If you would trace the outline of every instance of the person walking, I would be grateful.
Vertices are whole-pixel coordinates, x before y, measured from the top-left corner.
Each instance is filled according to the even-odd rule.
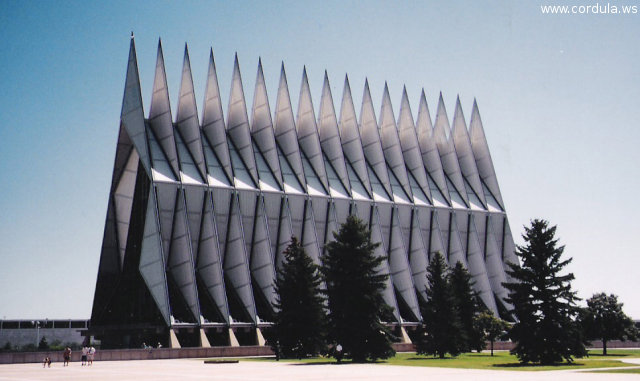
[[[96,351],[96,350],[92,345],[89,349],[88,354],[88,366],[91,366],[93,362]]]
[[[71,356],[72,351],[70,347],[67,346],[64,350],[63,353],[63,360],[64,358],[63,366],[68,366]]]
[[[82,347],[81,365],[84,366],[87,362],[87,357],[89,350],[89,349],[86,345]]]

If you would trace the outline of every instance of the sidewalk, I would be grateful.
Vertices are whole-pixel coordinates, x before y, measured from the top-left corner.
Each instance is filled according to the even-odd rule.
[[[507,381],[554,380],[561,378],[565,381],[627,380],[637,379],[637,375],[621,374],[589,373],[582,371],[542,371],[536,372],[495,370],[477,370],[442,368],[414,367],[368,364],[345,364],[341,365],[329,364],[316,365],[279,362],[242,361],[235,364],[204,364],[203,360],[191,359],[177,359],[173,360],[121,361],[96,362],[90,367],[74,363],[64,368],[61,363],[53,363],[51,368],[42,369],[42,364],[22,364],[0,365],[0,381],[37,380],[82,380],[103,381],[116,379],[120,381],[139,381],[143,379],[162,381],[177,380],[183,381],[196,380],[225,380],[272,381],[295,380],[299,381],[352,380],[382,381],[403,379],[407,380],[420,379],[458,381]],[[630,359],[639,363],[640,359]]]

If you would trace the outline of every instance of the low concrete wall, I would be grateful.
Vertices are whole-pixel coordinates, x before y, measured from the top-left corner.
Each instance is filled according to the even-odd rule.
[[[170,348],[152,349],[129,349],[97,350],[94,361],[114,361],[168,359],[185,358],[228,357],[253,356],[264,356],[273,355],[271,348],[263,346],[244,346],[240,347],[223,347],[201,348],[184,348],[174,349]],[[0,353],[0,364],[19,363],[37,363],[42,362],[45,357],[49,356],[53,362],[63,362],[62,351],[51,352],[42,351],[44,352],[24,352]],[[82,359],[80,351],[73,351],[71,359],[72,362],[78,362]]]
[[[152,349],[128,349],[98,350],[95,356],[95,361],[115,361],[138,360],[170,359],[185,358],[230,357],[261,356],[270,356],[275,355],[269,346],[242,346],[240,347],[185,348],[174,349],[170,348]],[[53,362],[63,362],[62,351],[50,352],[20,352],[0,353],[0,364],[23,363],[41,363],[46,356],[50,356]],[[632,342],[612,341],[607,344],[608,349],[623,348],[640,348],[640,342]],[[393,347],[398,352],[415,352],[415,344],[394,343]],[[494,350],[511,350],[514,346],[514,342],[494,342]],[[73,351],[71,362],[79,362],[81,357],[80,351]],[[591,348],[602,348],[602,342],[593,342]]]
[[[95,357],[95,361],[115,361],[138,360],[170,359],[185,358],[231,357],[260,356],[272,356],[274,354],[270,347],[264,346],[241,346],[239,347],[184,348],[174,349],[170,348],[152,349],[129,349],[97,350]],[[41,363],[45,357],[49,356],[54,363],[63,361],[62,351],[50,352],[42,351],[44,352],[20,352],[0,353],[0,364],[21,363]],[[398,343],[393,345],[396,351],[400,352],[415,351],[414,344],[402,344]],[[80,361],[81,355],[80,351],[73,351],[71,361],[76,362]]]

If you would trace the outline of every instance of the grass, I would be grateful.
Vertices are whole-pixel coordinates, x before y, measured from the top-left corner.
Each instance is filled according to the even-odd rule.
[[[620,358],[629,357],[640,357],[640,350],[610,350],[608,356],[603,356],[599,350],[590,351],[589,357],[575,359],[573,363],[565,363],[549,366],[520,364],[515,356],[511,355],[508,351],[496,351],[493,357],[488,353],[466,353],[454,358],[448,357],[444,359],[419,355],[415,353],[398,353],[395,357],[385,360],[377,360],[375,364],[381,364],[405,366],[440,367],[467,369],[510,370],[521,371],[534,371],[567,370],[572,369],[576,370],[600,368],[630,367],[634,365],[620,361]],[[335,363],[335,359],[319,357],[299,360],[292,359],[280,360],[300,365],[306,365]],[[275,361],[274,357],[245,358],[240,361]],[[640,369],[630,369],[627,373],[639,373]],[[351,360],[343,360],[343,364],[350,364]]]
[[[613,369],[601,370],[593,371],[590,373],[617,373],[636,374],[640,374],[640,368],[624,368],[622,369]]]

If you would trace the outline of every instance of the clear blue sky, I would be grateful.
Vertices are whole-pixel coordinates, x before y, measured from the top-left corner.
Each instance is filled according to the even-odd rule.
[[[93,296],[119,124],[130,32],[135,33],[146,112],[151,95],[157,40],[162,38],[172,105],[176,104],[185,41],[189,46],[197,100],[203,101],[209,50],[213,46],[225,105],[230,84],[234,51],[238,53],[249,105],[252,97],[258,57],[262,57],[271,105],[275,102],[281,60],[285,63],[295,106],[303,65],[307,66],[314,103],[319,104],[323,71],[328,70],[335,101],[339,103],[345,72],[349,75],[356,104],[360,103],[364,81],[368,77],[374,101],[379,107],[384,84],[387,80],[397,116],[402,88],[406,84],[415,115],[420,89],[424,87],[432,113],[441,90],[451,117],[457,93],[460,97],[468,121],[473,100],[476,96],[516,241],[531,218],[545,218],[558,225],[559,238],[574,261],[569,269],[575,273],[574,287],[583,298],[599,291],[618,294],[632,317],[640,318],[640,258],[637,240],[640,230],[640,208],[637,195],[640,188],[640,63],[640,15],[542,15],[540,0],[522,2],[342,1],[302,2],[124,1],[92,2],[0,0],[0,259],[0,318],[89,318]]]

